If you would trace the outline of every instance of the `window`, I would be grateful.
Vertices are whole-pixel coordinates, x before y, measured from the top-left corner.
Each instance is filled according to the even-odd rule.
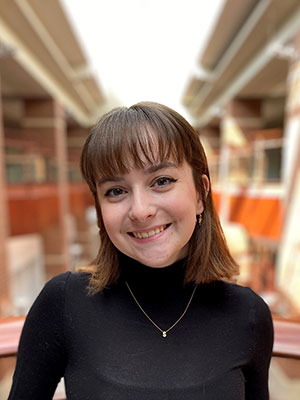
[[[265,179],[268,181],[276,181],[280,180],[281,174],[281,162],[282,148],[280,147],[276,147],[278,148],[273,148],[265,149],[264,154],[265,152]]]

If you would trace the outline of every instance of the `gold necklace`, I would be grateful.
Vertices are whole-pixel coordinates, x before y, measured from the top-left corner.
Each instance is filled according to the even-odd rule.
[[[137,300],[132,291],[129,285],[126,280],[126,285],[130,293],[137,305],[150,322],[161,332],[163,337],[167,337],[167,333],[177,325],[184,316],[186,313],[190,305],[197,287],[196,285],[194,288],[192,294],[189,300],[185,309],[181,315],[175,322],[172,326],[165,330],[161,329],[150,317],[144,310]]]

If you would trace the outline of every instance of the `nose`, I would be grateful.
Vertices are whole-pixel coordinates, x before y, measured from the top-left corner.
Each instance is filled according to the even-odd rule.
[[[150,219],[154,216],[156,212],[156,208],[153,197],[148,193],[145,190],[139,189],[132,193],[131,203],[130,205],[129,216],[130,220],[138,222],[145,222]]]

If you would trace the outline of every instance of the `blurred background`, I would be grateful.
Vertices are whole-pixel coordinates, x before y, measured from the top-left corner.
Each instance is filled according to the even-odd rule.
[[[271,308],[275,327],[275,343],[270,376],[271,400],[296,400],[300,397],[300,0],[222,0],[200,1],[116,0],[95,2],[91,0],[0,0],[0,400],[6,399],[11,382],[20,330],[28,309],[46,281],[58,273],[88,265],[95,255],[99,244],[93,200],[80,174],[79,163],[81,149],[91,127],[102,114],[114,107],[144,100],[157,101],[177,110],[197,129],[208,156],[215,202],[231,251],[241,267],[238,283],[250,287],[264,298]],[[63,384],[58,389],[55,399],[64,399]]]

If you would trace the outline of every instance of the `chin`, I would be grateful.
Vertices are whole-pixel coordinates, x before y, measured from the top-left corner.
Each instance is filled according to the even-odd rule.
[[[152,260],[141,258],[139,259],[138,257],[136,260],[143,264],[152,268],[163,268],[173,264],[174,263],[184,257],[181,257],[179,258],[159,260]]]
[[[174,263],[172,262],[168,263],[158,264],[156,264],[142,263],[145,265],[151,268],[155,268],[159,269],[160,268],[164,268]]]

